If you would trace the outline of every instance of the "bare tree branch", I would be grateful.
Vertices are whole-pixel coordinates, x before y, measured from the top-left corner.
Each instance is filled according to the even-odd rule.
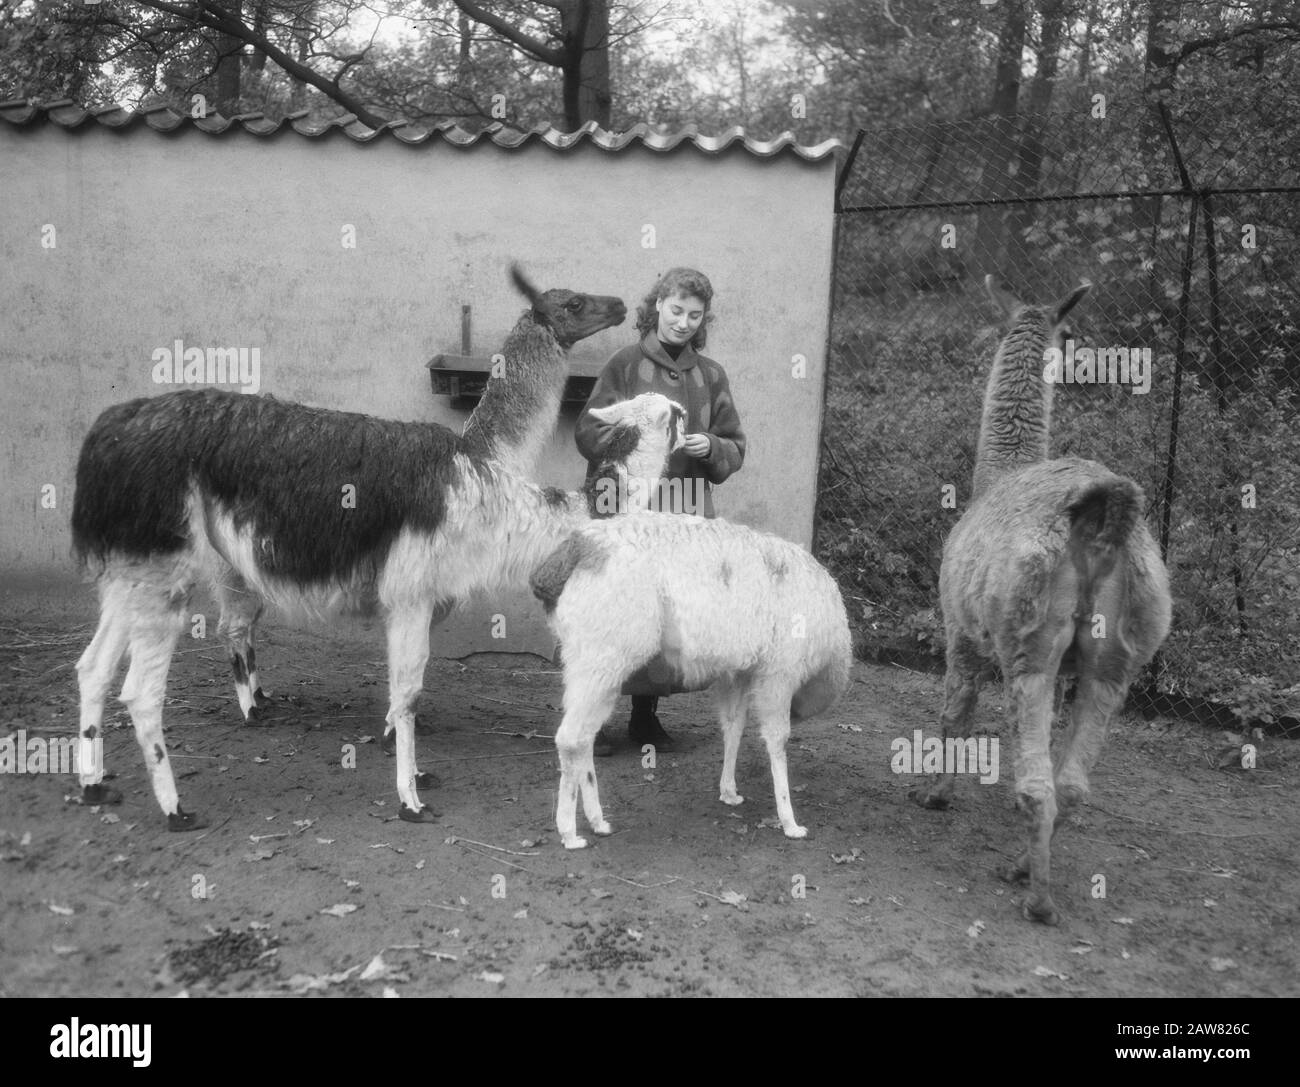
[[[562,67],[565,58],[563,50],[549,46],[517,29],[496,15],[482,8],[471,0],[453,0],[457,7],[472,19],[488,27],[529,55],[555,67]],[[548,6],[557,7],[553,4]]]
[[[192,5],[171,3],[166,0],[135,0],[144,6],[191,21],[195,25],[225,33],[261,50],[278,66],[290,76],[316,88],[353,114],[365,124],[373,128],[383,127],[385,119],[373,112],[362,102],[341,88],[336,81],[342,76],[342,72],[333,80],[292,58],[263,35],[256,34],[237,17],[232,15],[209,0],[198,0]]]

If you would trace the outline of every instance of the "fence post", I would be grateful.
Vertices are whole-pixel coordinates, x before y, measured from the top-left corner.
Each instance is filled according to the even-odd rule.
[[[1228,408],[1227,373],[1223,347],[1222,312],[1218,266],[1217,244],[1212,190],[1205,190],[1202,195],[1204,208],[1207,267],[1211,329],[1211,371],[1215,387],[1217,413],[1221,418]],[[1245,605],[1240,549],[1238,517],[1235,507],[1228,519],[1229,545],[1238,635],[1245,635],[1248,623]],[[1226,487],[1231,483],[1225,467],[1218,484]],[[1226,466],[1229,451],[1221,445],[1220,452]]]
[[[1161,101],[1159,112],[1181,179],[1184,192],[1190,197],[1188,232],[1183,258],[1180,296],[1175,324],[1176,336],[1174,383],[1166,464],[1162,486],[1161,505],[1160,546],[1161,558],[1167,565],[1171,514],[1174,493],[1181,410],[1182,375],[1186,351],[1192,269],[1194,258],[1196,222],[1200,204],[1200,194],[1193,188],[1172,128],[1167,107]]]

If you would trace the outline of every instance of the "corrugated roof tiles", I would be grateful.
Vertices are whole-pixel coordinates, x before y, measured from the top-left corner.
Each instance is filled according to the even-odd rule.
[[[590,121],[574,132],[563,132],[546,123],[525,131],[494,123],[476,133],[448,121],[425,128],[406,121],[395,121],[373,130],[350,113],[323,123],[307,123],[307,111],[291,114],[276,122],[257,112],[227,118],[213,112],[203,119],[178,114],[165,105],[147,105],[135,111],[116,106],[86,110],[67,99],[40,103],[17,99],[0,102],[0,119],[18,128],[50,123],[71,131],[93,125],[115,130],[127,130],[143,125],[157,132],[172,133],[191,127],[215,136],[238,129],[263,139],[289,132],[311,139],[327,138],[339,133],[359,144],[390,137],[411,145],[437,140],[462,148],[489,141],[502,149],[514,149],[538,141],[560,152],[588,142],[605,151],[616,152],[637,144],[657,152],[670,152],[686,145],[713,155],[737,145],[756,157],[772,158],[788,151],[807,161],[819,161],[844,149],[838,139],[829,139],[812,146],[800,145],[789,130],[768,141],[748,137],[743,127],[735,126],[715,136],[701,135],[696,125],[686,125],[670,134],[660,134],[643,122],[619,134],[607,131]]]

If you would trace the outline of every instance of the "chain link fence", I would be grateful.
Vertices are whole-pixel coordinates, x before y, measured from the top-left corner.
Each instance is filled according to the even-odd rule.
[[[1070,317],[1074,344],[1130,362],[1128,382],[1059,385],[1053,403],[1051,454],[1090,457],[1140,482],[1148,498],[1148,519],[1169,565],[1175,600],[1174,629],[1148,676],[1134,686],[1134,707],[1175,712],[1212,705],[1223,722],[1274,723],[1300,715],[1300,286],[1300,128],[1183,117],[1143,104],[1141,108],[949,122],[860,133],[840,177],[837,201],[835,294],[817,519],[817,555],[839,579],[865,656],[943,659],[937,588],[942,542],[967,503],[985,381],[1004,326],[982,289],[985,272],[997,273],[1024,301],[1050,303],[1086,277],[1095,287]],[[955,507],[942,501],[948,485],[956,489]]]

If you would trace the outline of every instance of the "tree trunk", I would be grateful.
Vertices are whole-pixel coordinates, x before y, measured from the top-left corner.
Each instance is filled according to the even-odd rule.
[[[219,32],[214,35],[213,43],[217,54],[215,108],[222,116],[230,117],[240,113],[241,70],[243,42],[237,37]],[[221,0],[220,6],[237,18],[242,17],[240,0]]]
[[[1027,201],[1037,195],[1041,181],[1044,148],[1042,138],[1042,125],[1050,108],[1059,67],[1059,57],[1065,26],[1065,0],[1042,0],[1040,9],[1042,22],[1035,74],[1028,90],[1026,115],[1023,119],[1017,171],[1014,180],[1014,192],[1028,202],[1013,208],[1011,239],[1018,251],[1011,254],[1012,262],[1019,263],[1022,256],[1020,241],[1035,221],[1037,206]]]
[[[301,64],[307,64],[310,53],[310,27],[303,13],[295,14],[293,29],[294,45],[296,49],[296,60]],[[300,80],[295,79],[290,82],[290,111],[296,113],[306,108],[308,86]]]
[[[999,34],[995,80],[990,106],[989,128],[985,148],[981,196],[987,199],[1013,197],[1010,163],[1017,157],[1016,134],[1021,72],[1021,61],[1026,37],[1027,21],[1026,0],[1007,0],[1005,20]],[[973,248],[966,265],[980,271],[1003,275],[1006,271],[1008,214],[1006,206],[990,206],[979,212]]]
[[[566,128],[571,132],[592,119],[604,129],[610,126],[612,108],[609,59],[609,0],[575,0],[562,11],[562,31],[564,59],[562,67],[565,120]]]
[[[257,35],[265,37],[267,31],[267,6],[268,0],[255,0],[252,28]],[[265,68],[267,58],[265,52],[260,49],[254,49],[250,62],[250,70],[256,73],[262,73]]]
[[[1167,139],[1156,108],[1160,102],[1167,102],[1172,96],[1176,78],[1175,39],[1165,24],[1176,24],[1179,18],[1182,0],[1150,0],[1147,27],[1147,39],[1144,63],[1143,91],[1146,103],[1139,130],[1140,155],[1143,163],[1170,163],[1169,168],[1140,180],[1145,186],[1161,188],[1171,181],[1176,185],[1178,181]],[[1133,226],[1142,231],[1151,230],[1158,222],[1160,197],[1133,200]]]

